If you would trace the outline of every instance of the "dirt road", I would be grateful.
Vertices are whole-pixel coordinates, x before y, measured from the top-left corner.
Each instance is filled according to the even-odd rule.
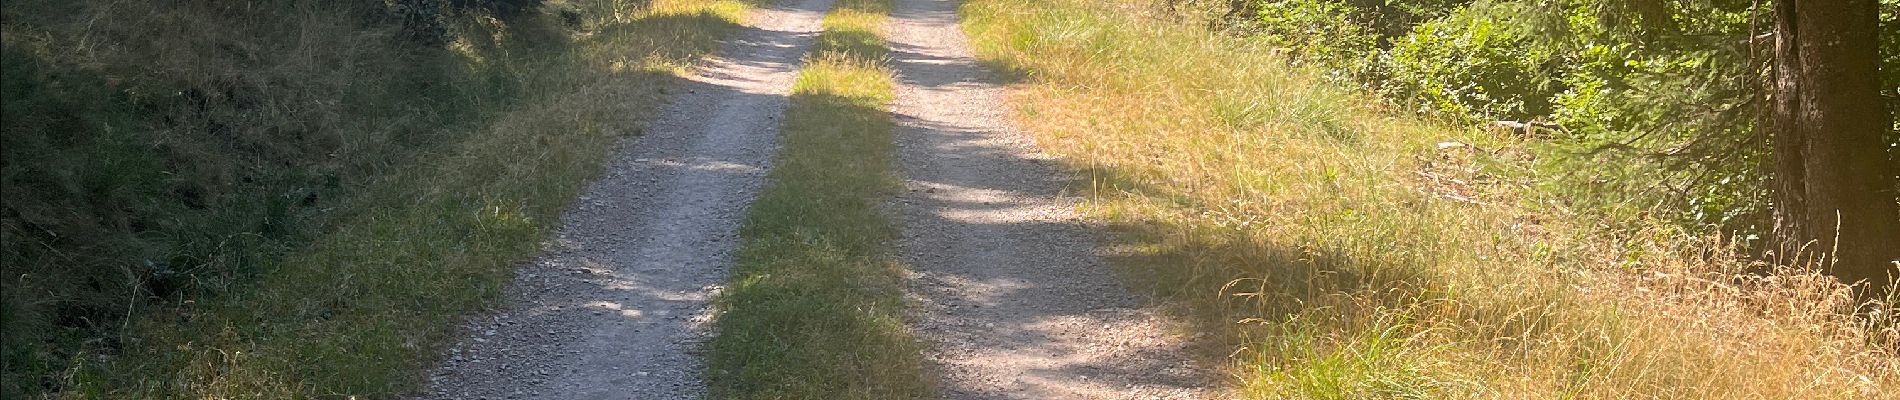
[[[1128,294],[1099,255],[1095,231],[1076,214],[1077,199],[1062,192],[1067,177],[1007,122],[1001,88],[994,75],[976,62],[958,25],[955,0],[898,0],[887,30],[899,83],[895,105],[902,169],[909,190],[894,200],[903,228],[899,252],[914,270],[911,299],[916,331],[932,345],[928,358],[943,396],[956,399],[1205,398],[1209,375],[1187,359],[1184,340],[1139,297]],[[606,171],[565,217],[554,250],[519,271],[507,304],[496,313],[473,317],[443,364],[433,371],[423,399],[677,399],[705,397],[695,349],[708,333],[708,303],[726,277],[744,208],[752,201],[773,154],[786,92],[831,0],[789,0],[760,9],[746,29],[672,93],[673,99],[641,137],[624,140]]]

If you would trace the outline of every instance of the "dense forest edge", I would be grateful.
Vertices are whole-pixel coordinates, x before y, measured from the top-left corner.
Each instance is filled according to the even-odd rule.
[[[4,214],[0,214],[4,237],[4,369],[0,397],[227,398],[396,397],[412,389],[461,315],[489,303],[509,280],[513,263],[534,255],[551,224],[598,167],[618,136],[634,134],[676,74],[735,29],[751,5],[742,1],[397,0],[348,2],[280,0],[259,2],[8,1],[0,9],[4,59]]]
[[[1473,1],[1083,1],[973,0],[963,7],[966,28],[992,67],[1019,80],[1017,122],[1082,175],[1091,213],[1116,229],[1119,264],[1129,277],[1175,303],[1216,340],[1207,357],[1226,361],[1240,395],[1247,398],[1874,398],[1892,395],[1900,381],[1893,299],[1876,280],[1845,286],[1811,248],[1790,250],[1775,243],[1770,133],[1758,125],[1771,113],[1764,102],[1771,2]],[[1882,3],[1884,105],[1894,107],[1894,1]],[[1890,157],[1886,165],[1850,171],[1882,181],[1886,205],[1896,202]],[[1897,218],[1875,214],[1862,222],[1891,230]],[[1892,152],[1895,129],[1878,133]]]

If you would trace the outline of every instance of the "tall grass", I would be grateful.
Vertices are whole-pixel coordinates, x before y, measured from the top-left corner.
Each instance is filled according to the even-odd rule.
[[[708,383],[717,398],[766,399],[892,399],[929,397],[931,391],[923,377],[920,345],[912,338],[903,321],[903,268],[888,255],[895,228],[879,208],[898,183],[892,174],[894,121],[887,110],[893,95],[892,73],[887,65],[886,44],[879,32],[890,6],[889,0],[843,0],[823,19],[823,29],[796,80],[782,129],[782,145],[765,188],[749,209],[732,285],[718,297],[717,337],[708,344]]]
[[[1130,277],[1179,302],[1205,329],[1229,340],[1235,389],[1252,398],[1891,398],[1900,395],[1900,336],[1889,303],[1858,304],[1845,287],[1808,269],[1751,263],[1720,240],[1683,232],[1664,222],[1606,225],[1589,210],[1566,209],[1536,185],[1553,178],[1532,173],[1533,143],[1510,135],[1436,123],[1387,109],[1379,99],[1323,78],[1323,72],[1291,67],[1271,49],[1240,39],[1206,33],[1196,20],[1136,2],[974,0],[964,5],[965,24],[985,60],[1026,77],[1013,95],[1019,124],[1088,179],[1089,212],[1119,230],[1118,261]]]
[[[8,276],[8,355],[6,396],[112,398],[394,398],[411,391],[461,315],[490,301],[508,282],[514,262],[533,256],[545,234],[622,134],[637,134],[637,121],[650,114],[673,74],[695,57],[717,48],[751,5],[743,1],[548,1],[540,12],[504,18],[473,13],[449,20],[454,36],[438,50],[402,44],[393,26],[353,22],[355,8],[325,2],[259,2],[246,6],[87,1],[67,4],[7,4],[8,120],[13,119],[15,61],[78,84],[97,84],[103,99],[90,109],[69,107],[84,96],[30,97],[59,106],[23,112],[41,118],[38,126],[8,124],[9,184],[22,174],[80,171],[102,180],[71,179],[46,186],[106,189],[109,199],[127,206],[94,208],[121,211],[126,219],[212,229],[201,240],[152,240],[155,229],[127,229],[128,235],[70,239],[108,250],[107,255],[145,255],[154,261],[100,260],[124,273],[97,278],[128,281],[109,291],[130,298],[113,304],[114,323],[81,327],[57,320],[34,326],[37,305],[60,304],[84,292]],[[57,137],[59,124],[86,124],[94,144],[124,147],[42,147],[47,158],[67,157],[66,165],[12,158],[16,138]],[[197,92],[182,113],[138,107],[179,102],[116,101],[125,97],[173,95],[146,89],[185,86]],[[87,260],[36,258],[9,250],[7,271],[56,271]],[[149,280],[171,276],[189,277],[188,289],[167,293],[153,288]],[[9,217],[8,231],[61,220]],[[45,193],[8,186],[9,211],[14,200]],[[90,156],[150,161],[146,153],[162,155],[159,161],[111,162],[84,159]],[[19,343],[16,335],[53,338],[51,343]],[[142,187],[149,178],[185,191]],[[171,243],[203,246],[204,250],[166,248]],[[147,246],[145,250],[115,252],[120,246]],[[203,204],[169,204],[181,196]],[[34,13],[59,8],[73,14]]]

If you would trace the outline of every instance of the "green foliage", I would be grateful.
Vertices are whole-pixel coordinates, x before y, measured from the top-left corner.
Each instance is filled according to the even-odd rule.
[[[1758,167],[1768,156],[1755,127],[1768,54],[1765,41],[1750,42],[1752,36],[1772,25],[1754,3],[1734,0],[1662,2],[1611,0],[1438,2],[1390,4],[1312,0],[1282,0],[1256,4],[1261,27],[1255,34],[1276,45],[1295,46],[1302,60],[1314,60],[1336,73],[1375,87],[1401,106],[1473,125],[1495,120],[1540,121],[1559,127],[1540,134],[1549,138],[1539,149],[1537,173],[1551,199],[1626,220],[1656,211],[1687,224],[1745,231],[1765,229],[1766,177]],[[1315,27],[1331,36],[1301,34],[1300,26]],[[1888,16],[1896,2],[1887,0]]]
[[[1683,222],[1744,230],[1765,229],[1759,223],[1766,214],[1765,176],[1757,169],[1768,155],[1755,132],[1753,84],[1745,78],[1745,64],[1717,52],[1681,52],[1677,54],[1646,55],[1628,45],[1591,44],[1580,56],[1575,71],[1563,77],[1571,89],[1557,95],[1551,121],[1570,129],[1565,137],[1545,143],[1553,156],[1542,159],[1547,176],[1554,177],[1547,189],[1562,192],[1559,197],[1599,210],[1622,208],[1627,213],[1644,212],[1643,207],[1660,203],[1676,210]],[[1631,193],[1647,194],[1632,199]]]
[[[1409,33],[1417,24],[1443,17],[1473,3],[1475,0],[1346,0],[1356,10],[1352,18],[1368,26],[1389,45],[1389,39]]]
[[[1565,128],[1565,134],[1546,143],[1546,156],[1541,158],[1546,192],[1583,209],[1603,211],[1615,221],[1630,221],[1652,212],[1688,225],[1708,226],[1739,233],[1766,233],[1766,177],[1759,168],[1768,154],[1755,127],[1767,58],[1766,48],[1749,49],[1750,4],[1739,2],[1688,2],[1660,4],[1598,0],[1537,11],[1552,16],[1544,20],[1564,22],[1562,26],[1547,28],[1543,46],[1561,50],[1566,68],[1559,77],[1569,89],[1555,96],[1553,111],[1544,118]]]
[[[1387,90],[1401,98],[1424,107],[1423,111],[1435,111],[1476,120],[1491,119],[1526,120],[1551,113],[1550,97],[1563,89],[1552,73],[1558,60],[1551,50],[1537,46],[1525,28],[1494,16],[1513,12],[1508,6],[1461,10],[1446,17],[1418,25],[1413,32],[1397,40],[1389,53]]]
[[[1297,59],[1326,66],[1339,67],[1338,71],[1353,76],[1363,75],[1376,66],[1374,58],[1378,53],[1378,36],[1367,27],[1352,20],[1356,9],[1351,5],[1335,0],[1285,0],[1261,3],[1257,6],[1253,23],[1249,25],[1253,37],[1268,44],[1298,51]]]

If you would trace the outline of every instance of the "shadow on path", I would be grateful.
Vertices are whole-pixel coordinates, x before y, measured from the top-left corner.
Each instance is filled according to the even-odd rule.
[[[899,129],[900,156],[908,189],[898,200],[905,224],[900,246],[915,274],[912,284],[918,332],[935,343],[930,356],[939,375],[939,387],[947,398],[1004,399],[1081,398],[1200,398],[1213,380],[1189,359],[1188,343],[1167,320],[1122,286],[1098,249],[1096,231],[1077,214],[1078,199],[1063,193],[1069,177],[1023,135],[1010,128],[999,82],[1007,79],[973,57],[957,24],[956,1],[898,0],[889,29],[899,85],[895,107]]]

